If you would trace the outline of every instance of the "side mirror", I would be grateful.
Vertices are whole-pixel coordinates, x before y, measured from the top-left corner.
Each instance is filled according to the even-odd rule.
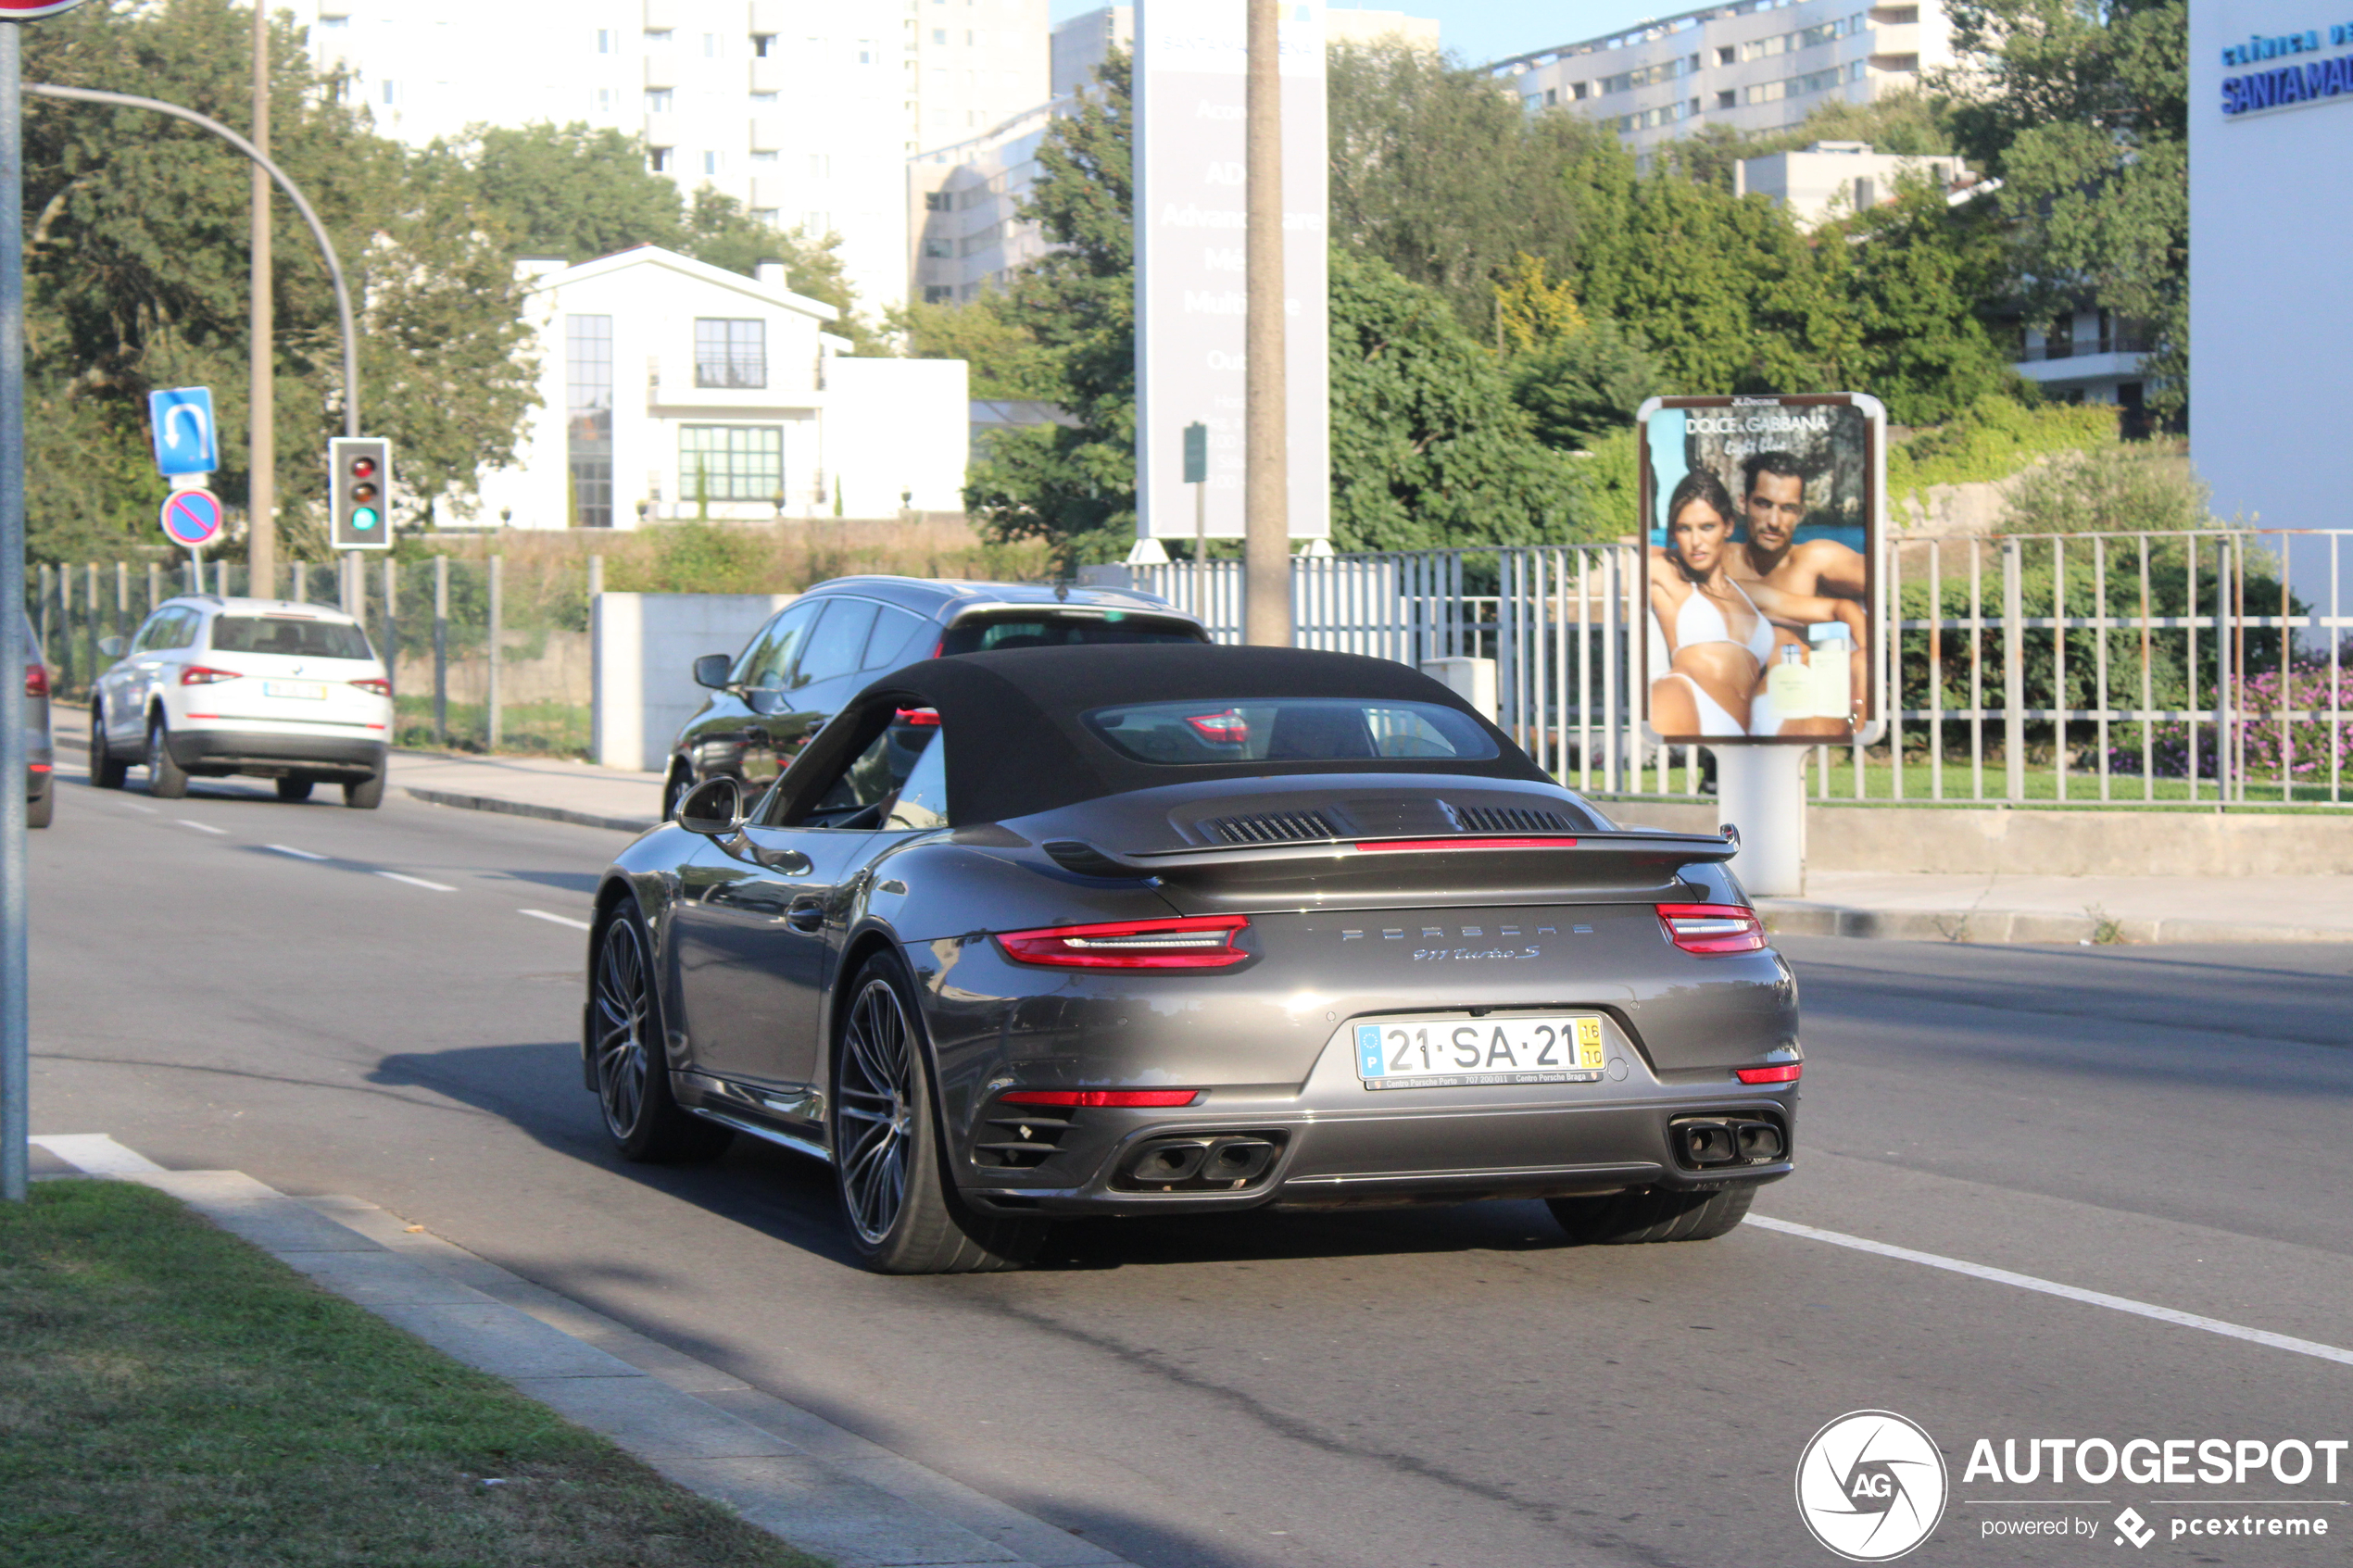
[[[695,682],[704,687],[717,689],[726,687],[734,660],[734,656],[722,653],[706,655],[696,659],[692,666]]]
[[[100,639],[97,645],[98,650],[103,656],[111,659],[119,659],[122,656],[126,646],[125,639],[119,635],[110,635]]]
[[[734,778],[721,774],[706,780],[689,791],[677,807],[676,821],[686,831],[708,837],[720,837],[734,834],[741,824],[743,811],[741,787]]]

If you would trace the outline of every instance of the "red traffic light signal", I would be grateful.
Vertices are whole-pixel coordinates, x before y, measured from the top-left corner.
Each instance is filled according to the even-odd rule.
[[[377,463],[371,457],[359,456],[352,459],[350,465],[350,472],[354,478],[364,479],[372,477],[377,470]]]

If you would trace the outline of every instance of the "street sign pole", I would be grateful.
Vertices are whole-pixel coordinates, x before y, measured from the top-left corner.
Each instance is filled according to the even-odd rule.
[[[26,740],[27,704],[20,661],[25,645],[25,556],[21,97],[21,30],[12,22],[0,22],[0,1201],[25,1202],[29,1177],[29,1060]]]
[[[1184,428],[1184,480],[1195,489],[1195,541],[1193,580],[1193,610],[1206,626],[1209,620],[1206,605],[1205,493],[1207,471],[1207,426],[1198,420]]]

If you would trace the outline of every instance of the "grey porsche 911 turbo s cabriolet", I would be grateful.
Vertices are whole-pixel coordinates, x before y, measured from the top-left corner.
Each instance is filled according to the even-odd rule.
[[[850,702],[755,801],[728,777],[708,780],[610,868],[596,896],[583,1070],[624,1158],[705,1158],[741,1134],[830,1160],[857,1256],[882,1273],[935,1273],[1014,1266],[1035,1253],[1056,1218],[1541,1198],[1578,1241],[1702,1240],[1737,1225],[1759,1184],[1790,1172],[1800,1061],[1795,982],[1729,869],[1727,838],[1617,827],[1447,688],[1398,662],[1301,650],[1173,645],[1026,649],[930,660],[883,676]]]

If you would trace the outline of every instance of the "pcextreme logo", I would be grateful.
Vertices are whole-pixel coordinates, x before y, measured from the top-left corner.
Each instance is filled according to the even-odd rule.
[[[1882,1410],[1850,1412],[1825,1424],[1806,1444],[1796,1469],[1795,1490],[1800,1513],[1811,1534],[1830,1551],[1849,1561],[1878,1563],[1904,1556],[1927,1539],[1937,1528],[1948,1497],[1948,1478],[1943,1456],[1925,1430],[1904,1416]]]

